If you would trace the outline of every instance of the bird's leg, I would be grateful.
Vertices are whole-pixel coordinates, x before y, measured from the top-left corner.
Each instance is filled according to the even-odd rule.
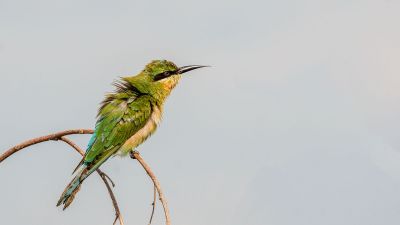
[[[137,159],[136,158],[135,154],[139,154],[137,155],[141,154],[137,151],[135,150],[131,150],[133,151],[129,151],[131,152],[129,153],[131,158],[133,159]]]

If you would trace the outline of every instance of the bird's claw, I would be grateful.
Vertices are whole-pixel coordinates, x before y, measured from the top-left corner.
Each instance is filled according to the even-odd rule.
[[[135,150],[131,150],[133,151],[130,151],[130,156],[132,159],[136,159],[135,154],[139,154],[137,155],[141,154],[137,151]]]

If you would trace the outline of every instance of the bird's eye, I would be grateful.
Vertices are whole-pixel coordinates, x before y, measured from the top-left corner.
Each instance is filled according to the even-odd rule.
[[[157,81],[168,77],[172,75],[173,75],[171,71],[167,71],[160,73],[161,74],[157,74],[154,78],[154,81]]]

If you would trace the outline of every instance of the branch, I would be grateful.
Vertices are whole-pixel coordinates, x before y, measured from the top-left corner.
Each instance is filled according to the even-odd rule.
[[[10,156],[19,151],[25,148],[35,144],[52,140],[56,140],[63,136],[74,134],[92,134],[94,130],[84,129],[76,129],[72,130],[68,130],[44,136],[31,139],[23,142],[9,149],[4,153],[0,156],[0,163]]]
[[[97,170],[98,174],[99,174],[106,186],[110,196],[112,200],[115,211],[115,219],[113,223],[113,225],[115,225],[116,221],[119,220],[120,225],[124,225],[124,224],[121,213],[120,212],[119,207],[110,185],[108,182],[107,178],[109,179],[108,175],[107,175],[98,169]],[[112,182],[111,179],[110,181]]]
[[[153,190],[154,188],[153,192],[154,200],[153,198],[152,208],[151,217],[150,215],[149,224],[147,225],[151,225],[154,214],[156,201],[157,194],[157,190],[155,185],[153,183]]]
[[[48,141],[56,141],[61,140],[69,145],[82,155],[85,154],[83,150],[73,142],[69,139],[63,136],[74,134],[92,134],[94,130],[86,129],[76,129],[72,130],[68,130],[55,133],[44,136],[31,139],[23,142],[7,150],[7,151],[0,155],[0,163],[15,153],[29,146]],[[159,195],[159,199],[163,206],[166,221],[166,225],[171,225],[169,211],[166,200],[164,196],[159,182],[147,163],[142,158],[137,151],[132,151],[130,155],[132,159],[137,159],[142,166],[153,181],[154,187],[157,191]],[[96,169],[97,173],[99,174],[106,186],[113,203],[116,215],[113,225],[119,218],[120,225],[125,225],[124,224],[116,199],[109,182],[110,182],[114,188],[114,184],[107,174],[106,174],[99,169]],[[154,213],[155,206],[156,192],[154,192],[154,196],[153,207],[149,223],[149,225],[151,224]]]
[[[169,210],[167,204],[167,202],[164,195],[163,194],[160,184],[155,175],[152,171],[149,166],[143,159],[137,151],[131,151],[130,153],[130,157],[139,161],[139,162],[145,170],[152,180],[154,185],[156,188],[159,195],[159,199],[161,202],[163,206],[166,221],[166,225],[171,225]]]
[[[25,148],[42,142],[51,141],[56,141],[60,140],[64,142],[70,146],[83,156],[84,156],[85,152],[78,146],[72,141],[64,136],[74,134],[92,134],[94,130],[84,129],[76,129],[74,130],[68,130],[44,136],[31,139],[23,142],[11,148],[1,155],[0,156],[0,163],[15,153]],[[112,186],[116,186],[114,184],[107,174],[106,174],[99,169],[96,169],[97,172],[105,184],[111,198],[115,211],[116,217],[113,224],[119,219],[120,225],[124,225],[124,223],[114,194],[109,183],[107,182],[111,181]]]

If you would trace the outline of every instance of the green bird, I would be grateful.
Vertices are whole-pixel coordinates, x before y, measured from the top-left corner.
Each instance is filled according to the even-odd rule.
[[[138,74],[134,76],[123,77],[114,83],[116,90],[112,93],[107,94],[102,102],[98,112],[95,130],[89,142],[85,155],[74,171],[76,175],[63,192],[56,206],[64,205],[62,209],[65,209],[71,204],[83,181],[109,158],[114,155],[126,156],[131,151],[146,140],[150,135],[154,133],[162,118],[163,106],[166,99],[177,84],[180,79],[182,74],[192,70],[205,67],[197,65],[178,67],[172,62],[165,60],[154,60],[145,66],[145,68]]]

